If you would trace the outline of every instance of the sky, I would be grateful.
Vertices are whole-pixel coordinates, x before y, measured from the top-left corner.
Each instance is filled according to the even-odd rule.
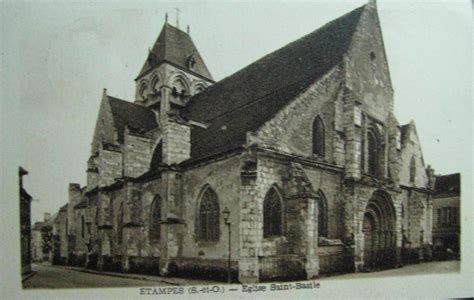
[[[175,7],[180,9],[179,26],[184,30],[190,24],[191,36],[215,80],[223,79],[261,57],[315,30],[326,23],[366,3],[366,1],[332,1],[301,2],[263,1],[238,2],[210,1],[168,2],[80,1],[3,2],[1,12],[1,113],[2,177],[16,180],[18,165],[25,167],[30,173],[25,179],[25,186],[35,200],[32,205],[33,221],[41,220],[44,212],[54,213],[68,201],[67,189],[70,182],[86,184],[86,166],[103,88],[107,88],[109,95],[133,101],[135,90],[134,80],[163,25],[166,11],[171,25],[176,25]],[[378,1],[377,3],[395,95],[395,113],[401,125],[414,118],[423,151],[425,164],[431,164],[438,174],[461,173],[471,179],[472,159],[472,26],[470,1]],[[2,189],[11,187],[2,179]]]

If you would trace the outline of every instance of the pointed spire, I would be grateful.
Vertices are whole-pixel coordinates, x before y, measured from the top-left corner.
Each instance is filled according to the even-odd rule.
[[[189,36],[190,32],[190,27],[191,26],[187,25],[187,33]]]
[[[107,88],[103,88],[103,96],[106,96],[107,94]]]
[[[168,14],[166,11],[165,16],[165,23],[168,23]]]
[[[369,0],[368,4],[374,7],[376,7],[377,6],[376,1],[377,0]]]

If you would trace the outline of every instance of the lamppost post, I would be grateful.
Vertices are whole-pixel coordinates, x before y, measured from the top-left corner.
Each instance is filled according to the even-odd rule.
[[[228,256],[227,277],[227,281],[230,285],[231,281],[231,228],[230,224],[231,225],[229,217],[230,217],[230,212],[228,208],[226,206],[222,212],[225,223],[228,228]]]

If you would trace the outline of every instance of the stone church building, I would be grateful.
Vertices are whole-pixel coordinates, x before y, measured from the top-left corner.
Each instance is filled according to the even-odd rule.
[[[422,259],[429,256],[432,221],[431,187],[433,182],[433,170],[425,165],[414,122],[400,126],[394,114],[393,89],[375,1],[358,8],[253,63],[221,81],[215,82],[188,33],[165,23],[136,80],[136,95],[133,102],[110,97],[104,89],[87,166],[87,185],[70,184],[68,205],[62,208],[60,224],[64,225],[60,251],[63,261],[105,270],[147,271],[163,275],[226,274],[230,240],[232,275],[242,283],[263,281],[275,278],[313,278],[326,273],[360,271],[401,266],[406,256]],[[223,216],[224,209],[231,211],[228,221]]]

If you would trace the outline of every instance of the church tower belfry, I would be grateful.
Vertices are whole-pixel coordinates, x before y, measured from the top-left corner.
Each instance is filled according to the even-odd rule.
[[[149,107],[158,112],[159,111],[161,115],[185,106],[189,97],[202,91],[214,82],[212,77],[188,32],[183,31],[178,28],[171,25],[166,21],[162,29],[152,48],[148,50],[148,54],[143,66],[136,80],[136,92],[135,103]]]

